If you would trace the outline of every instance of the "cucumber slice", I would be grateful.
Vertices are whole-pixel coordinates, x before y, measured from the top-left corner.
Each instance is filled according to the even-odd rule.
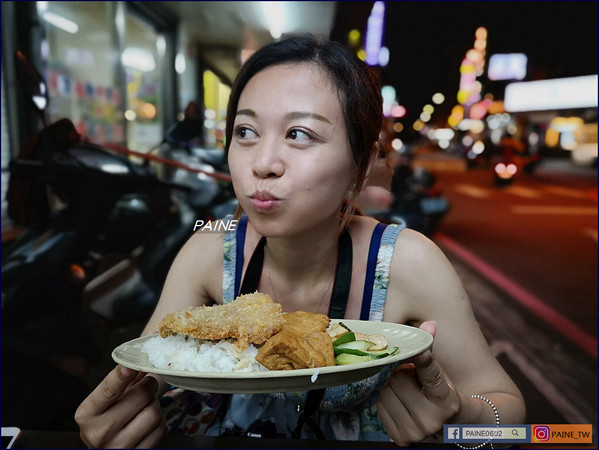
[[[366,353],[372,356],[376,356],[380,358],[393,355],[394,354],[398,351],[398,347],[393,347],[384,350],[376,351],[367,351]]]
[[[335,357],[335,361],[336,365],[344,365],[357,363],[371,361],[378,358],[375,357],[351,354],[349,353],[342,353]]]
[[[335,355],[342,353],[363,354],[365,354],[368,349],[374,345],[374,343],[367,341],[362,340],[353,341],[344,343],[333,347],[334,349]]]
[[[333,346],[337,346],[345,343],[355,341],[355,335],[353,332],[349,332],[342,335],[335,340],[333,342]]]

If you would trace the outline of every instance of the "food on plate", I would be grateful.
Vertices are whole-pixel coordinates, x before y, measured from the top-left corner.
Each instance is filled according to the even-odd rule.
[[[343,365],[369,361],[382,358],[393,355],[398,351],[398,347],[393,347],[389,348],[385,337],[379,334],[371,334],[367,335],[362,333],[354,332],[341,323],[337,324],[347,331],[341,332],[337,328],[334,332],[335,338],[333,345],[336,365]]]
[[[276,303],[266,294],[255,292],[256,293],[243,295],[228,304],[212,306],[189,307],[176,312],[167,314],[159,324],[159,333],[163,338],[174,334],[187,336],[199,339],[209,340],[236,339],[236,345],[243,350],[250,344],[262,344],[281,329],[285,321],[280,304]]]
[[[149,361],[153,366],[162,369],[180,370],[202,372],[256,372],[269,370],[256,361],[255,357],[258,351],[257,347],[250,343],[243,351],[231,340],[226,339],[215,341],[210,341],[192,338],[181,335],[170,335],[165,338],[158,336],[152,337],[143,343],[142,352],[146,353]]]
[[[268,295],[257,292],[252,294],[242,295],[229,304],[215,306],[189,307],[165,316],[159,324],[160,335],[144,341],[142,349],[156,368],[205,372],[234,372],[276,370],[289,370],[340,365],[369,361],[391,355],[398,351],[397,347],[389,348],[385,337],[379,334],[364,334],[352,331],[342,322],[331,324],[327,315],[302,311],[283,313],[281,305],[274,302]]]
[[[285,322],[280,332],[276,334],[260,347],[255,359],[270,370],[287,370],[331,366],[335,365],[332,339],[326,331],[330,321],[327,315],[302,311],[298,311],[291,313],[284,313]]]
[[[281,331],[286,331],[304,336],[305,336],[314,332],[325,332],[329,326],[330,320],[326,314],[313,313],[301,310],[289,313],[283,313],[284,321]]]

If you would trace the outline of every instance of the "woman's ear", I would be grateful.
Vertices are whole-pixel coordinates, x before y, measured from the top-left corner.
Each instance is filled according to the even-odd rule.
[[[387,156],[382,151],[379,143],[375,142],[372,149],[364,183],[362,187],[369,186],[380,186],[390,191],[393,172],[393,168],[389,162]]]

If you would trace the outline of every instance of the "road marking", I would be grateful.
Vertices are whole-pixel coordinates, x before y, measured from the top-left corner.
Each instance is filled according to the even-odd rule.
[[[538,198],[542,196],[542,194],[535,190],[518,186],[510,186],[506,188],[506,192],[520,197],[529,198]]]
[[[583,230],[583,235],[591,237],[596,243],[598,240],[598,229],[586,228],[584,229]]]
[[[523,287],[501,272],[449,237],[441,233],[437,232],[434,240],[449,250],[484,277],[545,322],[553,329],[575,343],[582,349],[593,357],[597,359],[598,347],[597,338],[588,334],[569,319],[553,308],[527,289]]]
[[[530,205],[528,206],[515,206],[511,208],[511,212],[515,214],[528,214],[551,215],[597,215],[598,211],[597,207],[581,207],[559,206],[542,206]]]
[[[533,365],[527,357],[515,348],[511,342],[500,340],[496,340],[490,343],[490,347],[493,353],[496,357],[503,353],[509,358],[512,362],[534,385],[551,404],[567,419],[572,423],[587,423],[588,419],[575,408],[571,401],[567,398],[549,381],[545,377],[541,371]]]
[[[588,194],[579,190],[568,188],[561,187],[557,186],[543,186],[543,190],[547,192],[563,196],[574,198],[588,198]]]
[[[473,197],[478,198],[487,198],[491,196],[491,193],[487,190],[473,186],[465,184],[458,184],[453,187],[454,191]]]

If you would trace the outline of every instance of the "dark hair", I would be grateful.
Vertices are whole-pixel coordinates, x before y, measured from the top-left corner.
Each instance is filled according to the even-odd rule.
[[[345,120],[348,138],[354,161],[358,170],[353,187],[345,203],[343,210],[342,227],[347,224],[356,208],[356,200],[366,176],[368,167],[382,126],[382,99],[378,79],[370,68],[341,44],[334,41],[321,41],[309,36],[298,36],[271,43],[255,52],[242,67],[235,80],[229,99],[227,111],[225,150],[228,152],[232,137],[234,122],[241,93],[251,78],[267,67],[289,63],[311,63],[317,66],[327,74],[337,91],[341,107]]]

